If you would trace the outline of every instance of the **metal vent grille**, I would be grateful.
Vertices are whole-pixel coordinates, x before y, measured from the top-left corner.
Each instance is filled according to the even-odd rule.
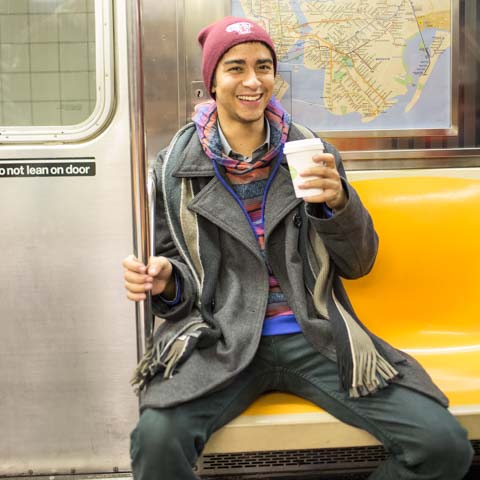
[[[387,454],[382,446],[371,446],[367,447],[335,448],[299,450],[252,452],[205,455],[198,460],[196,472],[205,477],[212,477],[224,475],[273,474],[310,472],[314,471],[319,472],[358,472],[373,469],[386,458]],[[472,445],[475,451],[474,464],[480,464],[480,440],[472,440]]]
[[[335,448],[300,450],[254,452],[204,455],[197,465],[199,473],[206,475],[239,474],[251,472],[260,473],[293,472],[298,472],[324,469],[329,470],[352,470],[352,468],[370,468],[378,464],[386,457],[386,453],[382,446],[372,446],[368,447]]]
[[[473,463],[476,465],[480,464],[480,440],[472,440],[471,442],[475,453],[475,455]]]

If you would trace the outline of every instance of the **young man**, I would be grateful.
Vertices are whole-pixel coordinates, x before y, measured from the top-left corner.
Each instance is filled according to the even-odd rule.
[[[186,480],[195,478],[192,468],[210,435],[242,412],[263,392],[277,390],[294,393],[314,402],[344,422],[367,430],[380,440],[391,455],[369,478],[379,480],[460,480],[467,471],[473,454],[465,432],[446,409],[447,400],[416,361],[371,334],[354,314],[339,277],[356,278],[369,273],[377,253],[377,239],[370,216],[347,181],[338,151],[325,143],[325,153],[312,157],[316,165],[304,174],[314,178],[304,182],[303,189],[322,188],[323,194],[296,199],[283,154],[284,142],[312,136],[308,130],[291,122],[289,115],[272,96],[277,60],[274,45],[266,32],[251,20],[227,17],[203,29],[198,36],[203,50],[202,69],[204,82],[214,101],[199,106],[191,123],[178,132],[168,149],[160,154],[156,168],[158,187],[156,230],[156,254],[146,266],[132,256],[124,260],[126,286],[130,300],[139,301],[151,290],[156,315],[165,319],[138,370],[136,380],[141,392],[141,416],[130,445],[135,480]]]

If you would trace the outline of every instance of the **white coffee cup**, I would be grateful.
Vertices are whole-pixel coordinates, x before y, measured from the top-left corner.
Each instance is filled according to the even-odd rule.
[[[301,189],[297,186],[315,177],[301,177],[300,173],[312,166],[318,165],[313,161],[312,157],[316,154],[323,153],[324,147],[320,138],[310,138],[301,140],[286,142],[284,146],[284,153],[287,159],[296,197],[299,198],[309,197],[323,193],[323,189],[317,188]]]

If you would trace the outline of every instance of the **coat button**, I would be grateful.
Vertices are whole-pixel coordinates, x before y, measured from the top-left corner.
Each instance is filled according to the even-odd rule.
[[[300,228],[302,224],[302,219],[300,215],[299,214],[295,214],[293,217],[293,225],[294,223],[295,227]]]
[[[213,312],[215,308],[215,300],[213,297],[210,302],[211,310]]]

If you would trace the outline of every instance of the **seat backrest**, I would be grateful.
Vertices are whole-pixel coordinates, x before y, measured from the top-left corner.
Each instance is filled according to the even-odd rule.
[[[371,273],[362,279],[344,282],[355,309],[364,323],[381,337],[393,342],[400,348],[420,348],[462,344],[473,342],[480,343],[480,224],[480,180],[448,177],[424,177],[418,176],[359,180],[353,183],[371,214],[380,238],[379,256]]]

